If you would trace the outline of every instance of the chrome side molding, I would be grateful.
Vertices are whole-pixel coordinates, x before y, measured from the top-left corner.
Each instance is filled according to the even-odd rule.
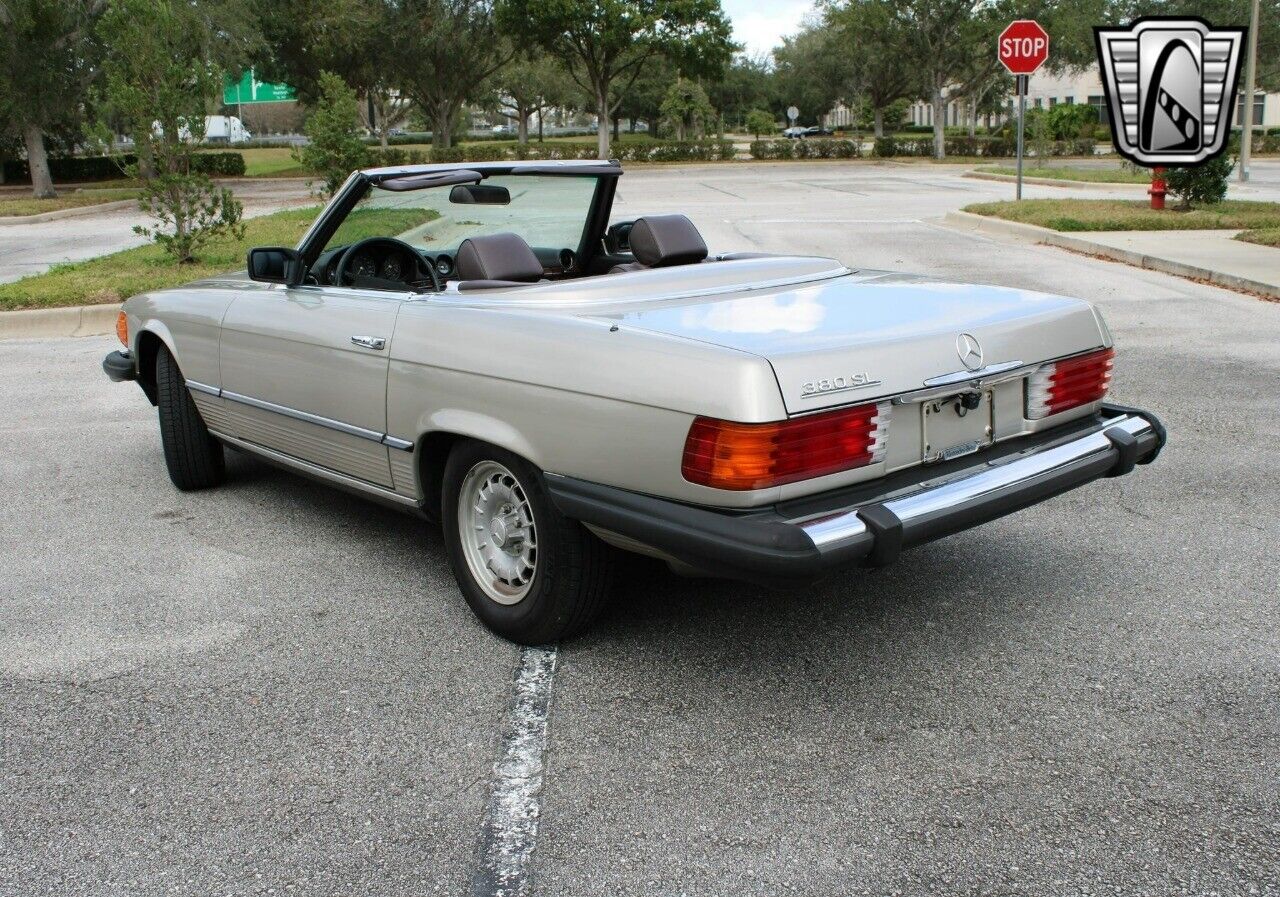
[[[412,451],[415,445],[412,441],[396,438],[387,434],[299,410],[187,379],[185,383],[189,389],[255,408],[368,440],[402,451]]]

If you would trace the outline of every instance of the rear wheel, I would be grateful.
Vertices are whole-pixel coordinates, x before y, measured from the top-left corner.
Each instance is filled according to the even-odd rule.
[[[173,484],[183,491],[204,489],[220,484],[225,477],[224,451],[222,445],[211,436],[192,399],[179,367],[166,347],[158,349],[156,364],[156,391],[161,437],[167,469]]]
[[[526,645],[544,644],[571,636],[587,627],[601,611],[612,579],[612,551],[578,523],[561,515],[545,493],[539,471],[519,457],[493,446],[470,442],[456,446],[444,470],[442,520],[446,546],[454,574],[466,600],[478,617],[498,635]]]

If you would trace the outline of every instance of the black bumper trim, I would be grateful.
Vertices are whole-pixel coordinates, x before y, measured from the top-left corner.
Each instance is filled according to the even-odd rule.
[[[116,350],[106,355],[102,363],[103,370],[113,382],[125,382],[137,380],[138,376],[132,355],[128,350]]]
[[[1097,417],[1065,426],[1061,433],[1045,432],[1022,450],[995,462],[1000,466],[1077,445],[1088,446],[1082,454],[1021,476],[1008,467],[1010,479],[984,491],[975,490],[954,501],[937,501],[937,496],[950,489],[947,483],[983,482],[984,478],[964,479],[994,469],[987,460],[939,478],[936,470],[917,468],[919,489],[904,488],[900,478],[879,495],[864,493],[851,505],[844,489],[805,501],[805,513],[797,516],[792,501],[768,508],[738,511],[700,507],[553,474],[545,478],[552,501],[566,516],[639,542],[689,565],[730,578],[777,584],[810,580],[852,562],[877,567],[893,563],[902,551],[996,519],[1104,477],[1129,473],[1138,463],[1150,463],[1165,442],[1165,432],[1154,415],[1107,405]],[[838,536],[816,535],[828,517],[843,527]],[[1150,428],[1128,424],[1137,434],[1112,426],[1126,418],[1138,418]]]

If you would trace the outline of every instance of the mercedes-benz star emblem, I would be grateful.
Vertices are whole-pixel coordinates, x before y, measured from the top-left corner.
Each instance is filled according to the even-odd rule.
[[[960,333],[956,341],[956,349],[960,359],[968,370],[975,371],[983,367],[983,350],[980,343],[971,333]]]

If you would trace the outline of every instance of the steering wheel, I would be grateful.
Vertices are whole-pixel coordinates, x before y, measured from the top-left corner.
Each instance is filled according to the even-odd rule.
[[[348,273],[348,263],[364,250],[378,244],[388,245],[407,254],[418,268],[424,267],[422,257],[417,250],[405,242],[396,238],[384,237],[371,237],[357,242],[348,247],[342,254],[333,277],[335,285],[344,286],[353,286],[356,275]],[[429,263],[424,266],[428,272],[433,290],[439,292],[444,289],[434,265]],[[409,286],[422,282],[416,279],[403,281],[404,285]]]

